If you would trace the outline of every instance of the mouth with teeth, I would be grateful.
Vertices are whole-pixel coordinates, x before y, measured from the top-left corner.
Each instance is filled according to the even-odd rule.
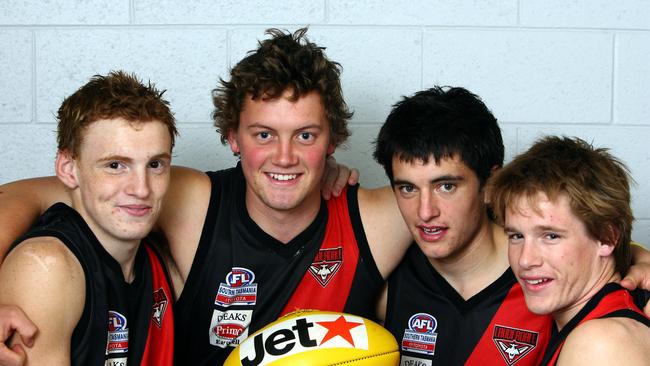
[[[548,278],[521,278],[521,280],[525,283],[527,288],[531,290],[541,289],[543,287],[552,281],[552,279]]]
[[[298,175],[296,174],[283,174],[271,173],[266,174],[272,179],[274,180],[281,181],[290,181],[296,179]]]
[[[424,240],[429,241],[435,241],[441,239],[447,231],[447,227],[437,226],[419,226],[420,231],[420,235]]]

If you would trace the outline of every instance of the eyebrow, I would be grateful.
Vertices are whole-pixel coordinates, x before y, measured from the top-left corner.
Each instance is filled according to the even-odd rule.
[[[324,128],[325,127],[320,124],[316,123],[312,123],[307,125],[299,127],[294,131],[298,131],[310,129],[314,129],[323,130]],[[276,130],[276,129],[266,125],[263,123],[254,123],[246,127],[248,129],[261,129]]]
[[[131,162],[134,160],[131,158],[126,156],[118,155],[111,155],[104,157],[97,160],[97,162],[102,163],[100,162],[120,161]],[[169,153],[162,153],[153,156],[148,160],[167,159],[171,159],[171,154]]]
[[[463,176],[453,175],[444,175],[433,179],[428,183],[434,184],[442,182],[452,182],[463,181],[464,177]],[[393,185],[406,184],[414,184],[406,180],[398,179],[394,179],[394,181]]]
[[[567,230],[552,226],[544,225],[537,225],[533,228],[537,231],[543,232],[546,231],[552,231],[556,232],[563,233],[567,232]],[[508,226],[504,226],[504,231],[507,232],[520,232],[520,230],[518,230],[512,227]]]

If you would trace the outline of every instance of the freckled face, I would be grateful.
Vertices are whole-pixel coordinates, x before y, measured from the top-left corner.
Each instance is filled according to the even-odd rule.
[[[86,128],[78,154],[74,161],[74,173],[78,187],[75,193],[78,198],[73,200],[75,208],[83,217],[100,241],[130,241],[142,239],[150,232],[159,215],[163,198],[168,187],[171,158],[171,137],[167,127],[162,122],[154,121],[130,123],[120,118],[95,121]]]
[[[286,91],[282,97],[274,99],[248,98],[240,115],[240,123],[236,133],[231,133],[228,140],[233,152],[240,154],[243,172],[246,178],[247,186],[246,200],[248,209],[264,212],[268,210],[289,211],[306,204],[320,206],[320,183],[323,176],[327,154],[333,154],[335,147],[331,142],[329,127],[321,97],[317,92],[311,92],[294,101],[289,100],[290,93]]]
[[[568,314],[569,320],[599,288],[600,281],[607,276],[604,271],[606,261],[614,261],[609,255],[614,248],[603,244],[589,234],[584,224],[571,210],[568,197],[562,195],[555,201],[549,201],[545,194],[540,193],[533,208],[526,199],[519,199],[513,208],[506,211],[505,224],[509,242],[509,258],[510,264],[523,289],[527,305],[532,312],[539,314]]]

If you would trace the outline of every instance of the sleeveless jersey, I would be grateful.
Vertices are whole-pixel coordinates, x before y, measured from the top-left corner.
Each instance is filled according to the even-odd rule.
[[[71,365],[113,365],[172,365],[174,325],[171,304],[171,292],[167,274],[157,253],[143,240],[136,255],[134,271],[135,279],[131,284],[125,283],[119,263],[105,250],[81,216],[72,208],[62,203],[57,203],[49,208],[39,219],[31,230],[13,245],[13,248],[28,238],[49,236],[58,238],[75,256],[83,268],[86,286],[86,299],[82,315],[72,334],[71,345]]]
[[[385,326],[397,339],[401,353],[401,365],[431,366],[436,365],[515,365],[519,366],[539,364],[551,332],[552,320],[551,316],[538,316],[527,310],[522,291],[510,269],[506,270],[497,280],[468,300],[464,300],[457,292],[433,267],[417,245],[413,244],[398,267],[388,279],[388,294]]]
[[[555,365],[561,351],[564,342],[572,330],[582,323],[592,319],[615,317],[631,318],[640,322],[650,327],[650,319],[635,305],[634,300],[628,291],[624,289],[617,283],[608,283],[593,297],[584,306],[558,333],[556,327],[543,359],[542,365]]]
[[[202,234],[192,266],[181,295],[175,305],[176,327],[176,365],[221,365],[230,351],[249,335],[287,312],[300,308],[342,311],[369,317],[373,316],[376,297],[380,291],[383,280],[371,255],[361,222],[356,195],[358,187],[351,187],[339,197],[322,203],[316,218],[307,228],[288,243],[279,242],[261,229],[249,216],[245,204],[245,179],[239,166],[224,171],[207,173],[212,182],[211,198]]]

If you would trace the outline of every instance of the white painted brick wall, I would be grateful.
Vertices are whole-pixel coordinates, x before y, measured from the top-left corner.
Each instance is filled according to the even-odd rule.
[[[22,178],[52,174],[55,148],[54,115],[62,99],[84,83],[91,75],[124,68],[165,88],[180,124],[181,137],[175,151],[175,162],[205,170],[231,166],[235,160],[227,147],[221,145],[209,119],[212,108],[210,94],[220,77],[264,36],[263,30],[272,26],[292,30],[309,24],[311,39],[327,48],[328,56],[344,65],[342,78],[346,99],[356,114],[351,125],[353,135],[345,149],[336,153],[338,159],[361,169],[363,183],[370,187],[387,183],[382,172],[371,159],[371,143],[391,106],[399,97],[436,84],[464,86],[482,96],[502,124],[507,159],[525,150],[538,135],[550,133],[576,135],[612,149],[614,153],[627,162],[637,183],[633,191],[633,206],[637,220],[632,237],[650,244],[650,94],[650,1],[640,0],[416,0],[412,1],[364,0],[288,0],[280,3],[268,1],[200,0],[191,1],[171,0],[3,0],[0,7],[0,183]]]

